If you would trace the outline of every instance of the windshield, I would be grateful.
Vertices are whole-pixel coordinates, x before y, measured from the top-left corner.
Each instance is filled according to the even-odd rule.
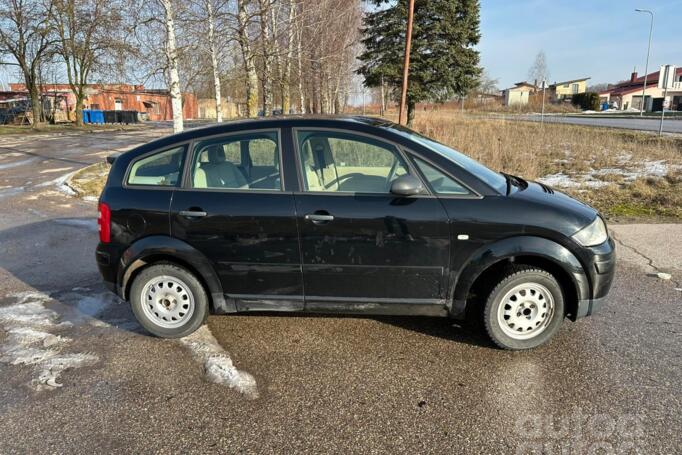
[[[400,125],[391,125],[392,130],[438,153],[461,167],[486,183],[500,193],[505,193],[507,185],[506,178],[501,174],[490,169],[473,159],[445,145],[424,136]]]

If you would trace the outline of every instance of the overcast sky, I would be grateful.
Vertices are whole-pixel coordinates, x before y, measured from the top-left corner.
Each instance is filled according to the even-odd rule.
[[[655,17],[649,72],[656,70],[663,64],[682,65],[682,0],[481,0],[481,28],[482,38],[479,46],[482,64],[493,78],[499,79],[499,88],[505,88],[525,79],[538,51],[545,50],[551,82],[591,76],[589,83],[616,82],[628,78],[635,66],[640,75],[644,74],[650,19],[648,14],[634,12],[635,8],[653,10]]]

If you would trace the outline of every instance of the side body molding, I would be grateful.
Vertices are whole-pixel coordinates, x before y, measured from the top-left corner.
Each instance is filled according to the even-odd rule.
[[[209,260],[200,252],[181,240],[166,236],[151,236],[140,239],[123,252],[118,274],[119,294],[126,299],[130,279],[136,271],[150,262],[166,258],[170,260],[175,259],[187,265],[196,271],[198,278],[204,282],[211,296],[212,310],[217,313],[231,313],[237,311],[235,303],[232,299],[226,300],[218,277]]]
[[[535,256],[552,262],[564,270],[573,283],[578,300],[589,299],[591,294],[590,287],[590,282],[581,263],[572,252],[562,245],[546,238],[531,236],[516,236],[508,238],[483,246],[477,250],[467,259],[459,262],[464,265],[458,270],[453,269],[450,282],[452,295],[450,313],[454,318],[463,318],[465,314],[468,294],[473,284],[482,272],[495,263],[518,256]]]

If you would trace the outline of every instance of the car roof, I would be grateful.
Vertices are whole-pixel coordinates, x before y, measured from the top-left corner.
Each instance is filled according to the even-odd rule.
[[[305,115],[294,115],[253,118],[231,120],[188,129],[182,132],[162,137],[146,144],[140,148],[149,149],[170,144],[199,139],[205,137],[244,130],[268,128],[299,127],[303,126],[357,129],[379,128],[383,131],[399,126],[389,120],[377,117],[357,116]]]

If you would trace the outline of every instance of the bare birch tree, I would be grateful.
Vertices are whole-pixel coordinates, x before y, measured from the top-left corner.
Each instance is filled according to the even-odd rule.
[[[182,100],[182,95],[180,89],[180,83],[178,67],[178,55],[176,43],[174,16],[174,7],[171,0],[161,0],[165,15],[166,44],[165,47],[166,58],[168,63],[169,85],[169,89],[171,100],[173,119],[173,126],[174,132],[181,132],[184,128]]]
[[[216,107],[216,122],[223,122],[222,113],[221,86],[219,73],[217,49],[215,31],[216,20],[213,0],[205,0],[205,5],[207,14],[209,31],[208,32],[208,40],[211,57],[211,63],[213,75],[214,87],[214,92]]]
[[[271,15],[272,0],[258,0],[259,11],[260,39],[261,65],[262,69],[261,74],[262,106],[263,116],[269,116],[273,105],[272,86],[272,64],[271,41]]]
[[[283,64],[284,66],[282,70],[280,84],[282,107],[283,114],[288,114],[291,106],[291,88],[290,79],[294,48],[294,38],[295,28],[294,24],[295,16],[295,6],[292,0],[288,0],[288,18],[286,26],[286,55]]]
[[[258,108],[258,80],[255,66],[254,55],[249,34],[249,28],[251,21],[251,17],[247,9],[249,0],[237,0],[237,32],[238,40],[241,51],[244,68],[246,83],[246,117],[252,117],[256,116]]]

